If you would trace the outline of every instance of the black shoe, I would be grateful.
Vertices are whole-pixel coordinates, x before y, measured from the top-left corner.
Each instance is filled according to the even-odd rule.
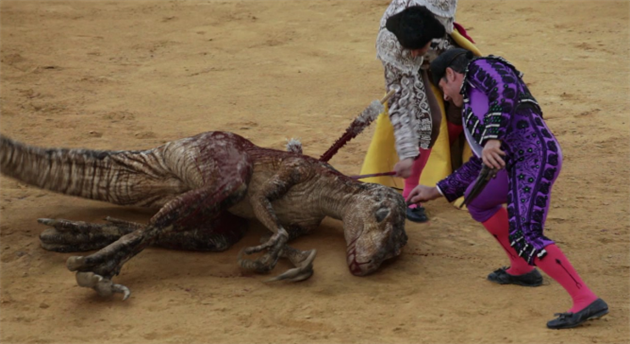
[[[605,315],[609,312],[607,303],[599,298],[593,302],[582,310],[576,313],[556,313],[557,318],[548,322],[546,326],[550,329],[563,329],[576,327],[588,320],[597,319]]]
[[[506,272],[509,267],[503,267],[489,274],[487,277],[488,280],[499,284],[512,284],[531,287],[534,287],[542,285],[543,279],[541,274],[535,269],[528,273],[520,275],[512,275]]]
[[[423,223],[428,221],[429,220],[426,214],[425,209],[425,208],[421,206],[418,206],[414,208],[407,208],[406,215],[407,219],[414,222]]]

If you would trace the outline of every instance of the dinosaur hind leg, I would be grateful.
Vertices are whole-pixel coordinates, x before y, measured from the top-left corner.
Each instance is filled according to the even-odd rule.
[[[38,219],[39,223],[50,226],[40,234],[40,245],[46,250],[66,253],[96,250],[103,248],[114,242],[124,235],[132,232],[145,226],[138,223],[107,217],[107,223],[91,223],[80,221],[73,221],[62,219],[52,219],[44,218]],[[184,228],[171,232],[167,232],[157,238],[153,245],[170,249],[193,251],[207,251],[218,252],[226,250],[243,237],[247,229],[247,220],[225,212],[212,221],[197,228]]]
[[[192,228],[216,217],[226,209],[235,204],[243,198],[247,191],[246,179],[235,177],[187,192],[175,198],[169,202],[150,220],[149,224],[121,237],[111,244],[88,256],[73,256],[68,259],[67,264],[68,269],[77,272],[77,281],[80,286],[94,288],[101,296],[106,296],[116,293],[124,293],[124,300],[131,294],[126,287],[114,283],[110,280],[119,273],[123,264],[150,245],[156,243],[159,237],[183,228]]]
[[[197,228],[193,228],[181,231],[167,232],[158,236],[154,245],[170,249],[193,251],[205,251],[218,252],[226,250],[241,239],[245,234],[247,230],[247,220],[227,212],[223,212],[215,219]]]

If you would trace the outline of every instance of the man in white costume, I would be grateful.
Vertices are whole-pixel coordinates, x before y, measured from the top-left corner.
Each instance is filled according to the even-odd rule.
[[[405,198],[413,188],[418,185],[422,172],[426,166],[434,144],[439,135],[443,114],[439,103],[442,96],[430,88],[428,69],[430,62],[446,50],[457,45],[451,36],[454,29],[454,18],[457,0],[393,0],[382,17],[376,43],[377,58],[383,63],[386,89],[395,89],[399,91],[388,101],[388,117],[393,127],[394,144],[399,161],[392,167],[398,177],[405,178],[403,193]],[[462,131],[460,109],[448,103],[444,105],[450,144]],[[423,206],[414,204],[407,209],[407,219],[417,222],[424,222],[428,220]],[[366,163],[362,174],[384,171],[365,171]],[[371,151],[367,153],[366,164],[370,158]],[[384,147],[374,147],[374,149],[384,149]],[[377,131],[375,138],[379,135]]]

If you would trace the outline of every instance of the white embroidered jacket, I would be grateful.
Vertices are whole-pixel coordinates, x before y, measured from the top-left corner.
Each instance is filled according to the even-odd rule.
[[[419,154],[418,147],[428,149],[431,140],[432,122],[426,92],[421,73],[421,69],[427,69],[430,62],[442,52],[453,45],[449,35],[452,31],[457,0],[393,0],[385,12],[380,22],[380,27],[376,42],[377,57],[382,63],[384,67],[385,81],[387,90],[395,89],[400,91],[389,100],[389,116],[394,129],[396,148],[399,159],[414,158]],[[426,6],[445,27],[447,34],[444,38],[434,40],[429,51],[424,56],[412,57],[410,51],[402,47],[393,33],[385,28],[386,22],[389,17],[402,11],[410,6]]]

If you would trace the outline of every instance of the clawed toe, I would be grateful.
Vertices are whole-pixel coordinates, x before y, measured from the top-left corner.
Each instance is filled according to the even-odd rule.
[[[86,258],[82,256],[73,256],[68,259],[66,264],[68,269],[71,271],[77,271],[76,277],[77,284],[80,286],[94,289],[100,296],[107,297],[112,295],[115,293],[123,293],[123,300],[129,299],[130,294],[130,290],[124,285],[113,283],[111,279],[90,271],[78,271],[82,269],[90,268]]]
[[[143,228],[144,226],[138,223],[133,222],[120,219],[108,216],[104,220],[110,223],[127,229],[125,232],[130,232],[133,230],[135,230]]]
[[[66,220],[60,219],[40,218],[36,221],[41,224],[52,227],[56,229],[60,232],[71,231],[75,231],[81,226],[87,224],[84,222],[73,222]]]
[[[100,249],[115,241],[117,237],[109,237],[99,236],[82,233],[77,233],[60,231],[56,228],[46,228],[39,236],[41,246],[44,250],[59,252],[82,252]]]
[[[313,275],[313,270],[302,271],[301,269],[297,268],[293,268],[288,270],[282,274],[266,280],[266,282],[284,281],[293,282],[298,282],[303,281],[309,278]]]
[[[250,255],[254,253],[263,252],[261,251],[267,250],[273,247],[275,243],[275,242],[270,239],[264,243],[260,245],[245,248],[244,251],[245,254]]]
[[[126,286],[119,284],[113,283],[112,281],[92,272],[76,272],[76,278],[77,284],[80,286],[94,289],[99,295],[104,297],[108,297],[116,293],[120,293],[123,294],[123,301],[128,299],[131,294],[130,290]]]
[[[59,221],[54,219],[46,218],[41,218],[37,219],[37,221],[38,223],[53,227],[57,225],[58,225]]]
[[[304,252],[298,251],[289,247],[285,249],[290,249],[300,253],[300,256],[304,258],[301,261],[297,262],[291,256],[289,257],[296,267],[288,270],[282,274],[267,280],[267,282],[279,281],[284,280],[292,282],[296,282],[305,280],[309,278],[313,275],[313,262],[316,256],[317,250],[312,250]]]
[[[84,265],[85,257],[81,256],[71,256],[73,257],[69,257],[66,263],[67,268],[71,271],[76,271],[83,267]]]
[[[259,273],[266,273],[272,270],[276,265],[280,257],[282,250],[286,245],[286,242],[288,238],[288,234],[285,232],[279,232],[270,237],[266,242],[260,245],[242,249],[239,253],[238,258],[238,263],[242,268],[255,271]],[[243,256],[263,251],[264,250],[269,250],[263,256],[255,260],[244,259]]]
[[[255,260],[252,260],[243,258],[243,254],[249,254],[247,249],[243,249],[239,252],[238,259],[238,263],[241,267],[245,269],[254,271],[258,273],[267,273],[273,269],[276,265],[279,258],[279,254],[272,254],[272,252],[267,253],[261,257]]]
[[[105,219],[110,223],[103,224],[91,223],[80,221],[72,221],[60,219],[40,218],[38,222],[50,227],[43,231],[39,237],[42,248],[50,251],[63,252],[79,252],[100,249],[110,244],[118,239],[123,235],[141,227],[141,225],[121,220],[109,218]]]
[[[136,254],[147,244],[143,242],[145,234],[142,230],[145,226],[122,220],[107,218],[108,224],[98,224],[75,221],[48,219],[38,219],[40,223],[51,226],[39,236],[43,248],[62,251],[76,251],[87,248],[91,249],[100,248],[98,252],[85,256],[72,256],[67,259],[66,266],[69,270],[75,272],[76,280],[79,286],[95,289],[100,296],[110,296],[116,293],[123,293],[123,300],[129,299],[130,290],[124,285],[113,283],[111,279],[119,274],[123,263]]]

